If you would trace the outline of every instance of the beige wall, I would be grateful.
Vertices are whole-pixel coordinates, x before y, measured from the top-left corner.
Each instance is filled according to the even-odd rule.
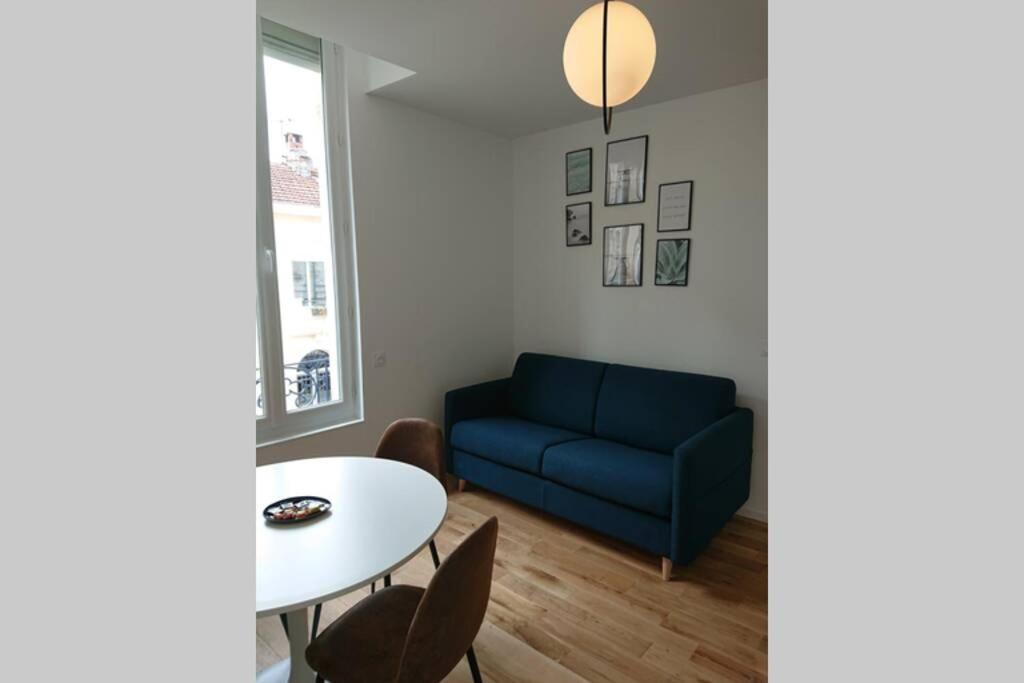
[[[767,507],[767,418],[767,82],[761,81],[614,114],[613,134],[606,139],[598,119],[517,139],[514,150],[514,352],[540,351],[601,360],[727,376],[737,381],[738,401],[755,411],[755,448],[752,492],[744,514],[765,518]],[[641,205],[603,207],[605,141],[649,134],[647,201]],[[601,274],[603,225],[644,222],[643,286],[639,288],[602,288]],[[695,180],[691,232],[656,233],[658,183]],[[655,242],[660,237],[690,237],[691,261],[689,285],[683,288],[654,287]],[[594,190],[590,195],[564,196],[564,153],[581,147],[593,147]],[[582,201],[592,201],[593,244],[566,248],[564,230],[564,206]]]

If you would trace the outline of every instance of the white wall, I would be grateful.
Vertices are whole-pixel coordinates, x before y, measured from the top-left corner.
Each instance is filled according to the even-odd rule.
[[[751,498],[744,513],[760,518],[766,515],[767,323],[767,214],[766,81],[762,81],[615,114],[612,139],[649,134],[648,199],[643,205],[603,207],[603,167],[606,139],[596,120],[510,141],[367,94],[369,67],[365,56],[346,50],[363,349],[365,422],[257,450],[258,463],[321,455],[371,452],[387,423],[399,417],[417,415],[441,421],[443,394],[449,388],[509,374],[516,353],[529,350],[728,376],[737,381],[739,403],[755,410],[755,455]],[[694,179],[693,231],[660,236],[686,236],[692,239],[690,286],[683,288],[653,287],[657,183]],[[644,287],[618,289],[601,287],[601,227],[629,221],[645,222]],[[263,16],[329,40],[344,42],[329,5],[316,0],[262,1]],[[571,198],[564,197],[564,152],[586,146],[594,147],[594,192]],[[564,247],[564,206],[581,200],[593,202],[594,244],[584,247]],[[375,351],[387,352],[387,366],[376,369],[371,360]]]
[[[397,417],[420,416],[441,423],[445,390],[508,374],[512,363],[511,178],[511,143],[507,140],[366,94],[367,58],[346,50],[351,138],[352,170],[362,333],[364,423],[257,449],[258,464],[310,456],[372,453],[384,428]],[[278,11],[264,16],[330,40],[330,26],[305,24]],[[373,367],[373,353],[386,352],[386,367]]]
[[[755,436],[752,490],[744,514],[766,519],[767,503],[767,289],[767,84],[764,80],[615,114],[611,137],[605,138],[599,121],[591,121],[520,138],[514,142],[514,352],[537,351],[615,362],[720,375],[736,380],[739,403],[755,411]],[[603,207],[605,141],[649,134],[647,200],[641,205]],[[644,222],[644,268],[642,288],[605,288],[601,282],[603,225]],[[694,179],[692,230],[688,232],[656,233],[658,183]],[[680,288],[653,286],[655,246],[658,237],[691,238],[690,285]],[[593,146],[594,191],[590,195],[564,196],[564,152]],[[565,247],[564,206],[582,201],[593,202],[593,241],[590,246]]]

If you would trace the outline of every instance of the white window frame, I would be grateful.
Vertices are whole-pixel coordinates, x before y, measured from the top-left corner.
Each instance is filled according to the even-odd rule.
[[[359,422],[363,420],[362,377],[356,259],[352,208],[347,103],[343,48],[320,39],[321,75],[323,86],[324,141],[326,148],[326,208],[330,217],[336,281],[334,289],[339,360],[337,396],[332,402],[289,413],[286,409],[278,284],[271,190],[265,83],[263,69],[263,26],[272,27],[277,34],[293,33],[297,43],[316,39],[261,19],[257,40],[256,184],[257,188],[257,294],[263,416],[256,416],[256,440],[259,447]]]

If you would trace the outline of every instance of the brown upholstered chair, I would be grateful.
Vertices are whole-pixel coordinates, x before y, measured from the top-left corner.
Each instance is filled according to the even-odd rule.
[[[317,674],[317,683],[327,680],[336,683],[439,683],[466,655],[475,683],[483,683],[471,645],[482,624],[489,600],[498,527],[497,517],[491,517],[464,540],[441,565],[426,588],[403,585],[387,587],[363,599],[326,628],[306,649],[306,660]]]
[[[435,424],[422,418],[403,418],[392,423],[384,432],[379,442],[375,453],[376,457],[407,463],[428,472],[444,485],[445,464],[444,449],[444,440],[442,430]]]
[[[437,479],[444,487],[445,463],[443,433],[439,427],[430,421],[418,418],[403,418],[394,422],[386,428],[376,448],[375,457],[403,462],[422,469]],[[323,604],[316,604],[312,624],[312,634],[315,638],[318,631]],[[434,565],[436,570],[440,563],[438,552],[433,539],[428,543]],[[384,587],[391,586],[391,575],[384,576]],[[280,620],[287,635],[288,629],[283,613]],[[371,594],[376,590],[375,581],[371,585]]]
[[[402,462],[420,468],[435,477],[444,487],[445,463],[443,433],[439,427],[428,420],[417,418],[403,418],[392,423],[384,432],[379,442],[375,453],[376,457]],[[434,565],[436,570],[440,563],[438,552],[433,539],[428,543]],[[384,578],[385,587],[391,586],[391,576],[387,574]],[[375,591],[375,581],[371,586],[371,592]]]

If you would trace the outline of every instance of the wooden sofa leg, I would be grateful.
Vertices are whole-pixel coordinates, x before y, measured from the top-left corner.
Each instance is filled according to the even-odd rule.
[[[463,492],[465,490],[466,486],[467,483],[465,479],[459,478],[458,481],[457,487],[459,492]]]
[[[662,579],[665,581],[670,581],[672,577],[673,563],[671,559],[662,556],[661,564],[662,574]]]

